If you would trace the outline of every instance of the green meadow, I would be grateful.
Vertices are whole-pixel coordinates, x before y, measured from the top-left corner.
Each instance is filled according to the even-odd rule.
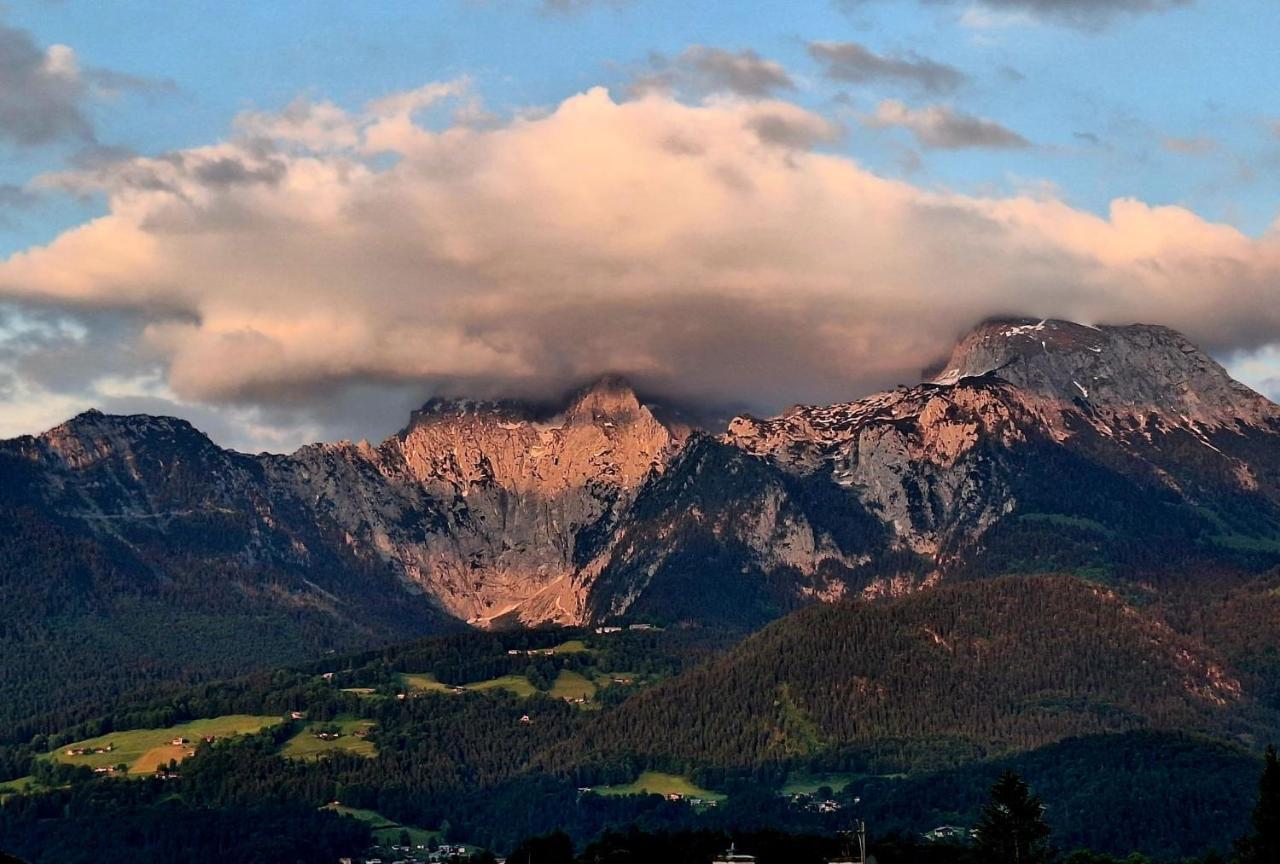
[[[375,725],[372,721],[353,719],[340,719],[335,721],[309,723],[298,733],[287,741],[281,749],[281,755],[290,758],[306,760],[313,760],[329,753],[338,752],[345,752],[372,758],[377,754],[376,744],[367,738],[355,735],[357,731],[371,731]],[[324,740],[315,736],[318,729],[336,725],[341,734],[339,738],[332,740]]]
[[[667,795],[676,794],[686,797],[695,797],[710,801],[723,801],[727,796],[699,787],[686,777],[655,771],[645,771],[632,783],[614,786],[598,787],[592,790],[598,794],[608,796],[624,796],[648,794]]]
[[[191,754],[204,737],[224,738],[235,735],[256,733],[264,728],[284,722],[279,716],[227,715],[214,718],[201,719],[161,729],[144,729],[115,732],[65,745],[47,755],[63,763],[97,768],[126,764],[133,775],[146,775],[173,760],[179,761]],[[112,747],[111,752],[68,755],[69,750],[84,748],[91,750]],[[187,744],[173,744],[174,739],[187,738]]]
[[[412,846],[425,845],[431,841],[440,839],[440,833],[398,823],[383,816],[377,811],[347,807],[337,803],[331,803],[320,809],[332,811],[364,822],[370,826],[377,844],[387,846],[399,844],[400,831],[408,832]]]

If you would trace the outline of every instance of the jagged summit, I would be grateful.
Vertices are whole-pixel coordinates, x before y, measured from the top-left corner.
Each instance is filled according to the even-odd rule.
[[[0,444],[0,487],[73,524],[93,543],[142,545],[138,566],[150,573],[190,536],[210,537],[208,566],[270,574],[328,572],[340,591],[298,583],[310,603],[368,599],[359,579],[387,577],[409,601],[422,597],[457,620],[497,627],[545,622],[582,623],[601,616],[724,617],[720,597],[747,598],[736,619],[757,621],[810,599],[894,594],[983,567],[1107,566],[1137,560],[1149,570],[1174,548],[1185,558],[1234,565],[1240,553],[1266,564],[1280,534],[1280,409],[1238,383],[1183,336],[1162,326],[1092,327],[1061,320],[987,321],[961,340],[938,379],[841,404],[797,406],[770,420],[739,416],[718,437],[697,436],[668,409],[650,403],[622,378],[608,375],[554,401],[433,399],[414,414],[405,429],[376,445],[320,444],[286,455],[244,455],[222,450],[183,420],[87,412],[40,436]]]
[[[219,449],[206,435],[184,419],[166,416],[141,414],[121,415],[105,413],[97,409],[89,409],[29,440],[33,446],[47,448],[69,464],[84,467],[110,457],[124,457],[137,451],[139,447],[155,449],[172,449],[205,453]]]
[[[1053,319],[1005,319],[985,321],[958,342],[936,383],[951,386],[969,377],[996,376],[1034,394],[1069,403],[1085,403],[1090,407],[1140,415],[1153,410],[1168,413],[1173,418],[1211,425],[1231,425],[1237,422],[1255,423],[1278,415],[1277,406],[1230,377],[1226,370],[1179,332],[1163,326],[1143,324],[1098,327]]]
[[[412,413],[408,424],[400,433],[401,438],[418,424],[468,417],[498,421],[538,423],[547,426],[558,426],[570,421],[591,422],[596,419],[626,419],[637,414],[643,405],[629,381],[619,375],[607,374],[554,400],[511,398],[485,400],[461,397],[438,396],[430,399],[419,409]]]

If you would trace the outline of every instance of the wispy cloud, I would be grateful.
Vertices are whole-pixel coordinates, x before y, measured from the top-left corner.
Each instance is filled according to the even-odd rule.
[[[29,32],[0,23],[0,140],[26,147],[69,141],[90,145],[95,139],[93,123],[87,111],[89,99],[114,96],[124,91],[158,92],[173,89],[172,82],[157,82],[115,71],[97,68],[82,68],[75,51],[66,45],[39,46]]]
[[[632,82],[632,91],[638,93],[652,91],[684,91],[699,94],[725,92],[750,98],[769,97],[781,91],[794,90],[796,85],[787,70],[778,62],[762,57],[752,49],[744,49],[736,52],[702,45],[693,45],[673,59],[657,52],[650,55],[646,67]]]
[[[911,52],[901,56],[890,56],[877,53],[858,43],[821,41],[808,44],[808,53],[821,64],[825,76],[834,80],[852,82],[891,81],[910,83],[929,91],[938,92],[954,90],[966,80],[966,76],[957,68]]]
[[[1021,135],[994,121],[961,113],[947,106],[937,105],[914,109],[894,100],[882,101],[873,114],[863,119],[864,125],[878,128],[897,127],[909,130],[923,147],[935,149],[958,149],[975,148],[1020,149],[1030,147],[1030,142]]]
[[[1101,29],[1121,16],[1160,12],[1191,5],[1196,0],[977,0],[917,0],[923,4],[938,5],[950,3],[957,5],[964,3],[967,7],[959,20],[965,26],[980,29],[1025,25],[1034,21],[1045,21],[1088,29]],[[836,0],[838,6],[850,11],[885,2],[887,0]]]
[[[1161,145],[1163,149],[1171,153],[1188,156],[1201,156],[1208,155],[1216,151],[1219,145],[1215,139],[1205,136],[1185,137],[1167,136],[1161,139]]]

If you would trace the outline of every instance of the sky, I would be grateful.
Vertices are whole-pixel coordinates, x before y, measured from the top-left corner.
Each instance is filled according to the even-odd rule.
[[[1273,61],[1280,11],[1274,0],[818,0],[782,3],[669,0],[446,0],[184,4],[130,0],[8,0],[0,19],[0,437],[36,433],[88,408],[184,416],[227,447],[287,451],[309,441],[386,437],[431,395],[550,397],[605,373],[624,373],[646,392],[678,402],[771,414],[793,403],[843,401],[917,378],[966,328],[991,315],[1059,317],[1098,323],[1160,322],[1184,331],[1257,390],[1280,398],[1280,65]]]

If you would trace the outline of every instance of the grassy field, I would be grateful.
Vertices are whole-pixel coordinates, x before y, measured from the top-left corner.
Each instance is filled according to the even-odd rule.
[[[549,693],[552,698],[573,700],[579,698],[590,700],[595,696],[597,688],[594,683],[579,673],[569,670],[561,670]]]
[[[507,675],[492,679],[461,685],[461,689],[473,692],[483,692],[495,690],[505,690],[521,698],[532,696],[538,692],[524,675]],[[421,692],[433,692],[452,693],[453,686],[440,682],[432,673],[401,673],[399,677],[403,684],[409,689]]]
[[[164,729],[147,729],[116,732],[64,746],[48,755],[60,762],[96,768],[127,764],[130,774],[141,776],[152,773],[158,766],[167,765],[171,759],[180,761],[192,752],[205,736],[224,738],[234,735],[255,733],[262,729],[283,722],[279,716],[228,715],[221,717],[197,720]],[[112,752],[75,756],[67,755],[67,749],[85,748],[91,749],[113,746]],[[179,737],[188,739],[190,743],[175,745],[170,742]]]
[[[377,755],[376,746],[372,741],[355,735],[356,730],[370,730],[375,726],[371,721],[353,719],[332,721],[331,723],[308,723],[302,731],[287,741],[281,750],[281,755],[290,758],[308,760],[316,759],[328,753],[342,751],[371,758]],[[315,730],[328,725],[337,726],[343,735],[335,740],[322,740],[314,735]]]
[[[855,779],[854,775],[844,774],[789,774],[786,781],[781,790],[788,794],[813,794],[820,788],[827,786],[837,793]]]
[[[508,675],[484,681],[463,685],[467,691],[483,692],[498,689],[506,690],[519,697],[523,698],[531,696],[538,692],[525,676],[515,675]]]
[[[687,797],[696,797],[711,801],[723,801],[727,796],[697,786],[688,779],[682,776],[652,771],[645,771],[633,783],[615,786],[597,787],[593,791],[600,795],[611,796],[622,796],[646,794],[670,795],[677,794]]]
[[[623,686],[615,684],[613,680],[615,678],[628,681],[633,685],[637,685],[649,683],[644,677],[632,672],[598,672],[595,676],[595,683],[601,688],[606,688],[610,686]]]
[[[401,673],[398,677],[402,686],[407,690],[425,692],[451,692],[453,688],[441,682],[432,673]]]
[[[425,845],[434,839],[439,841],[440,837],[439,831],[431,831],[411,826],[402,825],[391,820],[374,811],[347,807],[340,804],[332,803],[321,808],[352,817],[369,825],[372,830],[376,844],[388,846],[398,844],[400,831],[404,830],[409,834],[412,845]]]
[[[354,694],[360,697],[365,698],[375,697],[377,695],[374,688],[360,687],[355,687],[351,688],[342,688],[342,692]]]
[[[555,647],[553,650],[555,654],[566,654],[585,653],[591,650],[582,640],[569,640]]]
[[[17,793],[18,794],[25,792],[33,786],[34,782],[34,778],[30,776],[27,776],[7,781],[0,783],[0,804]]]

